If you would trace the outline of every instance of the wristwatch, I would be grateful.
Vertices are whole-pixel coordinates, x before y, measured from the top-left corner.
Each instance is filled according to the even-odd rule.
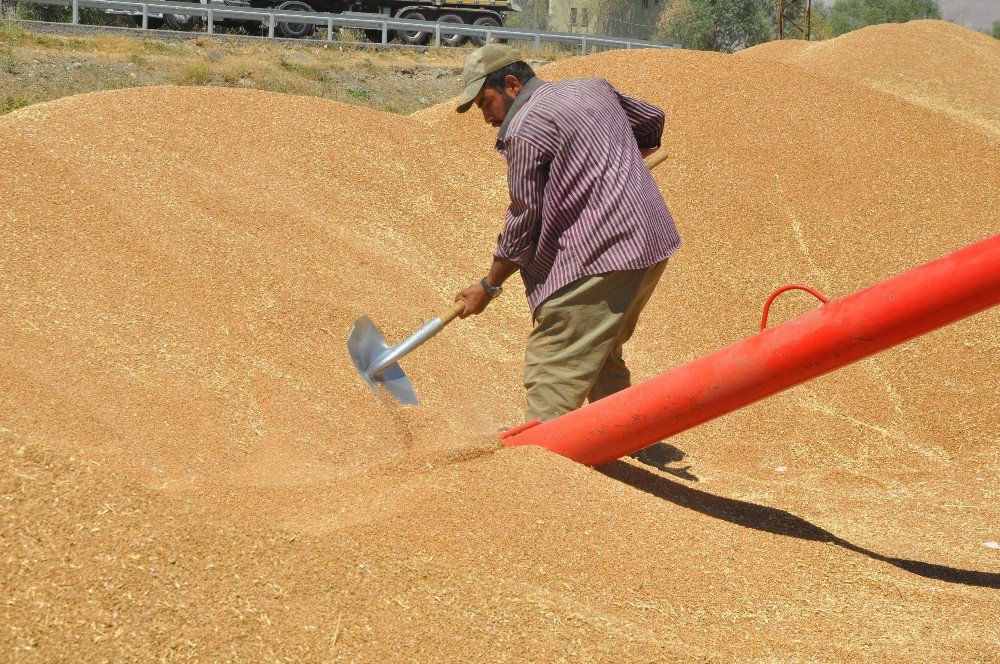
[[[479,282],[486,292],[486,293],[491,300],[501,295],[502,291],[503,290],[501,286],[491,286],[485,277]]]

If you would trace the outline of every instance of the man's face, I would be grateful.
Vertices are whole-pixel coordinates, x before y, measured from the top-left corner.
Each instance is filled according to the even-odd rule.
[[[516,77],[507,75],[503,92],[493,88],[484,86],[473,100],[477,107],[482,111],[485,122],[495,127],[501,126],[517,95],[523,87]]]

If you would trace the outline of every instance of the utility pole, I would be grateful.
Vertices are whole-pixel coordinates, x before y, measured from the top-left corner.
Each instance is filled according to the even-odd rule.
[[[811,0],[779,0],[779,8],[777,20],[777,39],[791,39],[800,38],[808,41],[810,37],[811,9]]]

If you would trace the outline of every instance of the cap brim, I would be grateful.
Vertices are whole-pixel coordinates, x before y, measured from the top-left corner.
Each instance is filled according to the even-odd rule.
[[[474,99],[480,91],[485,81],[485,76],[477,79],[468,84],[460,96],[456,105],[456,109],[458,113],[464,113],[470,109]]]

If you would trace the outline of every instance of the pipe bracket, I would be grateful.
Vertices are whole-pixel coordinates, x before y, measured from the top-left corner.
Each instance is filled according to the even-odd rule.
[[[771,306],[774,300],[781,294],[787,291],[794,290],[803,290],[813,295],[824,304],[830,303],[828,299],[813,288],[807,286],[796,284],[787,284],[774,291],[767,300],[764,307],[760,328],[762,330],[766,329],[769,312]]]

